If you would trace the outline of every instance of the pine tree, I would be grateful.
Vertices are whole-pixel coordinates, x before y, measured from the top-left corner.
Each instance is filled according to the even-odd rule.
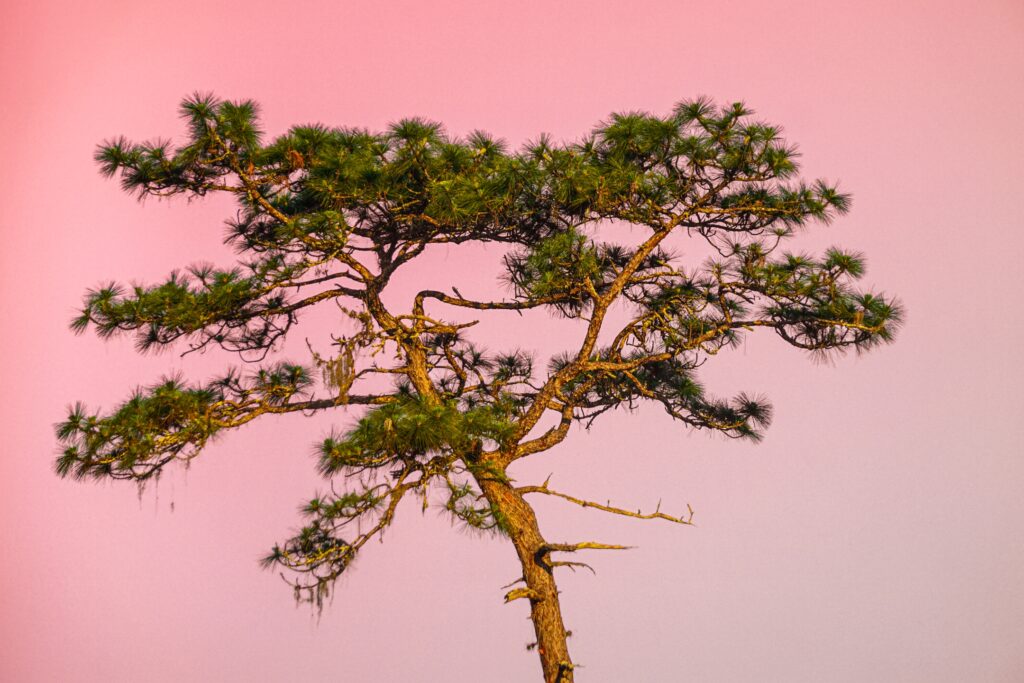
[[[180,106],[189,134],[183,145],[118,139],[101,144],[96,155],[102,171],[138,197],[229,193],[238,201],[238,214],[227,222],[227,240],[239,253],[238,265],[228,269],[196,264],[154,286],[107,285],[88,292],[73,330],[92,328],[102,337],[131,333],[142,351],[176,344],[187,352],[215,347],[240,355],[245,368],[196,384],[175,376],[138,391],[108,414],[75,405],[56,431],[62,448],[55,467],[60,476],[148,481],[169,464],[193,460],[213,437],[264,415],[341,409],[351,415],[349,427],[328,436],[317,447],[319,471],[338,485],[305,503],[302,531],[273,547],[263,563],[290,572],[297,596],[318,604],[364,546],[392,523],[404,498],[437,502],[459,522],[509,538],[521,562],[522,582],[505,600],[528,599],[545,681],[572,681],[573,673],[554,570],[579,566],[577,552],[622,547],[591,541],[555,543],[543,537],[528,495],[546,495],[607,513],[688,524],[691,516],[629,510],[585,500],[542,484],[520,486],[508,473],[515,461],[557,447],[576,425],[588,426],[611,409],[655,403],[684,425],[758,441],[772,414],[764,399],[743,394],[727,399],[710,396],[698,381],[696,368],[759,327],[772,330],[790,344],[818,355],[865,350],[892,340],[901,318],[896,300],[854,288],[865,269],[862,255],[833,248],[816,257],[781,250],[799,228],[847,212],[850,198],[826,182],[798,180],[795,149],[741,103],[719,107],[704,99],[680,102],[669,115],[615,114],[576,144],[556,144],[544,136],[514,152],[484,132],[453,138],[437,123],[415,118],[400,121],[384,132],[301,125],[265,144],[255,104],[195,95]],[[397,272],[433,244],[498,243],[508,246],[497,273],[508,288],[503,300],[480,300],[424,286],[406,310],[388,308],[381,297]],[[579,343],[541,368],[529,352],[488,352],[471,340],[472,325],[445,319],[460,308],[479,318],[538,308],[576,323]],[[306,364],[267,361],[307,307],[334,304],[346,334],[334,336],[331,354],[312,352]],[[700,239],[713,247],[715,256],[698,267],[684,267],[664,243],[671,234]],[[629,247],[620,238],[628,225],[643,238]]]

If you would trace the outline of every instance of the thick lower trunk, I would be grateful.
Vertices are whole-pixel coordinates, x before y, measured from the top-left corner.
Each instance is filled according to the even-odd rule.
[[[500,513],[520,560],[526,589],[522,594],[530,601],[532,621],[536,636],[536,648],[540,657],[545,683],[573,683],[573,667],[567,645],[567,635],[562,618],[557,590],[546,542],[540,532],[533,509],[508,483],[481,477],[478,483],[488,500]]]

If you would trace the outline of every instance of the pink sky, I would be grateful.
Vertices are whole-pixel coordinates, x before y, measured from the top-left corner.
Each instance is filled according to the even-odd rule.
[[[563,604],[580,682],[781,681],[1006,682],[1024,680],[1024,470],[1021,339],[1024,233],[1019,182],[1024,146],[1024,10],[1019,2],[562,2],[227,3],[186,0],[177,3],[73,2],[6,3],[0,13],[0,155],[4,177],[0,187],[0,416],[0,681],[527,681],[539,678],[525,604],[502,605],[502,587],[519,574],[510,544],[460,533],[438,514],[407,507],[383,544],[369,547],[318,623],[256,559],[298,523],[296,507],[320,486],[309,446],[343,416],[264,420],[217,442],[186,472],[174,471],[139,501],[132,485],[65,482],[52,475],[53,426],[75,399],[109,409],[135,387],[177,368],[198,379],[237,361],[227,357],[136,356],[129,341],[74,337],[66,327],[85,289],[110,279],[152,281],[191,261],[231,259],[219,238],[230,207],[222,201],[138,204],[97,174],[91,152],[105,136],[181,136],[177,102],[195,89],[260,101],[269,134],[306,121],[379,128],[404,115],[427,115],[459,135],[480,127],[517,144],[546,130],[559,139],[576,138],[614,110],[667,112],[678,99],[704,93],[721,101],[744,100],[801,146],[805,175],[838,179],[855,197],[851,215],[807,233],[798,247],[816,251],[834,243],[869,254],[867,282],[903,298],[909,320],[896,345],[823,367],[764,334],[709,364],[703,378],[717,393],[765,392],[775,405],[776,422],[757,447],[685,431],[654,409],[610,418],[514,472],[524,484],[546,477],[579,495],[630,505],[696,509],[696,528],[636,522],[540,500],[541,523],[549,539],[623,542],[639,549],[591,558],[599,573],[562,576]],[[433,287],[491,285],[491,263],[465,263],[454,250],[420,271]],[[489,339],[529,340],[550,333],[544,318],[493,326]]]

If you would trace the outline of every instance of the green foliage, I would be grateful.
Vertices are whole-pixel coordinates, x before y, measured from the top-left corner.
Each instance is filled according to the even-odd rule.
[[[573,230],[554,234],[537,243],[527,254],[523,260],[521,273],[517,274],[518,285],[531,297],[538,298],[560,295],[581,296],[588,281],[592,282],[600,273],[596,251],[586,238]]]
[[[459,485],[452,484],[444,507],[454,519],[464,524],[468,527],[483,532],[492,532],[505,535],[509,535],[511,527],[507,518],[497,505],[487,501],[477,488],[467,482]]]
[[[587,237],[572,229],[554,233],[526,249],[507,255],[505,259],[506,279],[518,298],[550,301],[555,308],[567,316],[579,315],[603,273],[597,250]]]
[[[483,440],[499,444],[511,435],[513,429],[500,409],[490,405],[461,410],[453,399],[439,404],[430,403],[421,397],[406,395],[395,401],[371,410],[346,434],[339,436],[333,435],[324,440],[319,449],[320,471],[328,477],[344,468],[377,467],[394,464],[397,460],[421,458],[434,454],[441,454],[464,458],[480,447]]]
[[[318,572],[333,579],[343,571],[354,558],[357,548],[336,534],[348,524],[367,514],[378,510],[387,500],[382,486],[371,486],[361,490],[348,492],[340,495],[326,494],[315,497],[300,509],[300,514],[309,521],[295,536],[283,545],[276,545],[262,563],[268,568],[281,563],[295,563],[298,568]],[[324,593],[318,593],[316,597],[322,597]]]
[[[217,397],[215,392],[205,388],[188,388],[177,378],[169,378],[147,389],[139,389],[110,415],[101,418],[98,414],[89,414],[82,404],[75,404],[66,420],[57,426],[57,436],[63,446],[63,451],[56,464],[56,471],[62,476],[72,475],[78,478],[105,476],[146,478],[159,470],[151,466],[153,459],[168,459],[201,447],[218,430],[218,426],[204,419]]]
[[[202,386],[189,386],[179,377],[165,378],[155,385],[137,389],[130,398],[109,414],[90,413],[83,404],[77,403],[70,410],[66,420],[57,425],[56,433],[62,449],[55,466],[60,476],[146,480],[158,473],[163,466],[175,459],[187,461],[195,457],[206,443],[222,429],[237,426],[295,397],[304,395],[312,382],[303,366],[282,362],[246,375],[233,371]]]

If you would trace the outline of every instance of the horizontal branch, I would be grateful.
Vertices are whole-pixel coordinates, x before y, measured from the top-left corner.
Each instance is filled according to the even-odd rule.
[[[422,310],[423,303],[426,298],[433,298],[449,305],[480,310],[524,310],[547,304],[558,303],[566,297],[562,296],[552,296],[533,299],[523,301],[480,302],[463,298],[459,296],[450,296],[439,291],[431,290],[425,290],[418,293],[416,297],[416,310]]]
[[[590,541],[571,544],[547,543],[542,546],[541,550],[546,553],[551,551],[566,552],[575,552],[579,550],[591,549],[598,550],[625,550],[632,549],[636,546],[627,546],[615,544],[607,544]]]
[[[504,602],[508,603],[514,600],[524,598],[533,601],[538,601],[542,599],[542,596],[535,590],[531,588],[526,587],[522,588],[517,588],[510,591],[504,596]]]
[[[616,507],[609,504],[602,504],[582,499],[550,489],[546,480],[541,486],[531,486],[517,487],[516,491],[521,494],[540,493],[561,498],[585,508],[593,508],[610,513],[640,519],[661,519],[682,525],[692,525],[693,509],[687,504],[688,514],[684,517],[678,517],[665,514],[660,512],[660,503],[653,513],[643,513],[639,510],[634,511]]]

